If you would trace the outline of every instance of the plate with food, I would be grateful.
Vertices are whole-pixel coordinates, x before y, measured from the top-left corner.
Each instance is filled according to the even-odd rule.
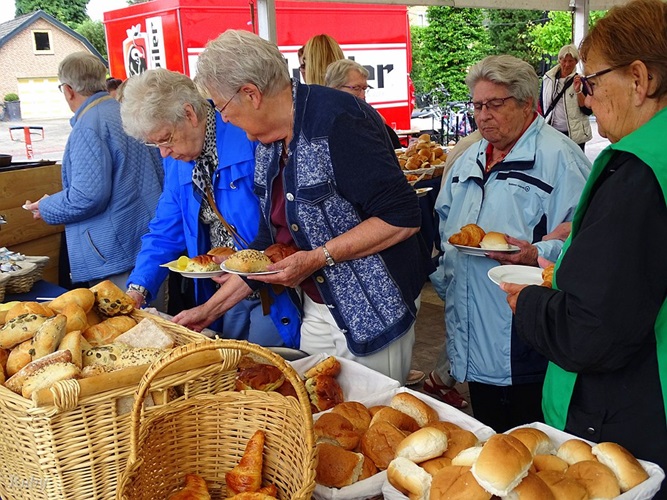
[[[475,224],[469,224],[462,227],[460,232],[452,235],[447,241],[462,253],[474,256],[486,257],[489,252],[494,252],[515,253],[519,251],[519,247],[508,243],[503,233],[491,231],[487,233]]]
[[[462,253],[473,256],[486,257],[489,252],[501,252],[510,254],[518,252],[521,249],[518,247],[513,245],[509,245],[505,248],[491,248],[473,247],[462,245],[453,244],[453,246]]]
[[[487,272],[489,279],[498,285],[503,282],[525,285],[541,285],[543,282],[542,273],[542,269],[538,267],[521,265],[503,265],[492,268]]]
[[[279,270],[271,271],[266,268],[274,262],[265,253],[258,250],[250,249],[245,249],[237,252],[225,260],[219,267],[225,272],[242,276],[253,276],[273,274],[280,272]]]
[[[421,197],[426,195],[429,191],[433,190],[433,187],[423,187],[421,188],[415,188],[415,191],[418,197]]]
[[[214,262],[211,255],[205,254],[191,258],[184,256],[179,257],[179,259],[160,265],[160,267],[164,267],[185,277],[190,278],[210,278],[221,275],[224,271],[220,268],[220,264]]]

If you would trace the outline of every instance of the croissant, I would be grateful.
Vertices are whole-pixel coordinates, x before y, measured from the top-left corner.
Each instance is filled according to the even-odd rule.
[[[211,500],[205,480],[196,474],[185,474],[185,487],[168,497],[168,500]]]
[[[473,247],[479,247],[481,242],[485,235],[484,229],[475,224],[467,224],[461,228],[460,232],[454,234],[449,238],[448,242],[454,245],[459,245]]]
[[[243,456],[236,467],[226,474],[225,480],[227,485],[229,495],[235,495],[244,492],[256,492],[260,489],[262,480],[263,454],[265,435],[264,431],[258,429],[248,442]]]
[[[542,277],[543,281],[542,286],[548,287],[550,288],[552,287],[554,270],[554,266],[553,264],[543,269],[542,273]]]

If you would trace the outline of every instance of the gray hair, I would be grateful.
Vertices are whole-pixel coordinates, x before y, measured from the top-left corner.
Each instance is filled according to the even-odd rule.
[[[261,93],[270,96],[274,96],[290,84],[290,77],[286,61],[275,44],[265,40],[256,35],[244,30],[227,30],[215,39],[208,43],[198,59],[195,81],[209,91],[213,90],[225,96],[230,96],[239,90],[244,84],[251,83],[258,87]]]
[[[326,72],[324,82],[325,86],[335,88],[341,88],[347,81],[350,71],[356,71],[362,75],[365,79],[369,77],[369,71],[357,62],[349,59],[340,59],[328,65]]]
[[[188,77],[180,73],[160,68],[148,71],[130,78],[123,84],[120,110],[124,129],[127,134],[141,141],[146,141],[149,135],[168,125],[175,125],[182,122],[186,119],[185,105],[190,103],[199,120],[205,120],[210,103],[201,95],[193,81]]]
[[[471,68],[465,81],[472,94],[475,85],[481,80],[489,81],[493,83],[506,86],[508,91],[520,104],[526,104],[531,97],[533,111],[537,110],[537,105],[539,93],[539,79],[533,67],[528,63],[510,55],[487,56]]]
[[[106,90],[106,68],[99,58],[88,52],[82,52],[73,53],[64,58],[60,63],[58,69],[58,77],[61,83],[69,85],[75,92],[83,96],[90,96],[98,92]]]
[[[570,44],[562,47],[558,54],[558,60],[560,61],[564,59],[568,54],[577,62],[579,62],[579,53],[577,48],[575,44]]]

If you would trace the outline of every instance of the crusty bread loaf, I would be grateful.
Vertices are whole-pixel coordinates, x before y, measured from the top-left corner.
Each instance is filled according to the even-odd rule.
[[[6,311],[5,322],[7,322],[21,315],[33,313],[42,315],[48,317],[54,316],[54,311],[50,308],[47,305],[35,302],[28,301],[26,302],[19,302]]]
[[[19,344],[27,340],[32,339],[34,335],[42,324],[48,319],[47,316],[33,313],[27,313],[16,317],[4,324],[0,331],[0,348],[10,349]]]
[[[605,465],[597,461],[580,461],[566,469],[565,476],[577,481],[584,486],[588,493],[589,498],[593,499],[597,498],[602,499],[608,499],[617,497],[621,494],[620,485],[615,475],[611,469]]]
[[[403,457],[417,464],[441,456],[447,448],[447,434],[439,429],[426,427],[418,430],[403,439],[396,448],[395,457]]]
[[[592,448],[592,452],[597,458],[597,460],[609,467],[615,475],[618,480],[620,486],[621,492],[625,492],[649,478],[648,474],[634,456],[627,450],[619,444],[610,442],[604,442],[596,445]]]
[[[43,357],[54,352],[60,343],[65,334],[66,330],[67,319],[63,314],[59,314],[46,320],[40,327],[33,337],[30,351],[33,361]]]
[[[512,490],[503,500],[556,500],[551,490],[541,478],[537,475],[535,473],[529,472],[527,476],[523,478],[519,485]]]
[[[361,403],[353,401],[346,402],[343,402],[335,406],[331,411],[333,413],[339,414],[347,419],[360,434],[366,431],[370,425],[371,417],[369,410]]]
[[[356,453],[328,443],[321,443],[317,445],[318,464],[316,470],[316,482],[324,486],[336,488],[341,488],[352,484],[358,481],[363,469],[364,456],[360,453]]]
[[[8,379],[5,383],[6,387],[16,393],[21,394],[23,385],[28,377],[34,374],[43,368],[51,364],[58,363],[71,363],[72,359],[71,353],[68,351],[58,351],[31,362],[26,365]]]
[[[504,496],[514,489],[527,474],[532,462],[532,455],[522,442],[512,436],[501,434],[495,434],[484,445],[471,470],[478,483],[487,491],[495,495]]]
[[[421,467],[427,472],[433,476],[439,470],[443,468],[451,465],[451,459],[442,456],[420,463],[419,466]]]
[[[589,460],[597,460],[593,454],[591,445],[579,439],[571,439],[562,443],[557,450],[557,456],[570,465],[571,465],[580,461]]]
[[[147,348],[130,348],[121,352],[114,364],[114,369],[121,369],[136,366],[140,366],[153,363],[159,359],[166,351],[156,348]]]
[[[448,435],[448,447],[444,454],[445,457],[453,459],[463,450],[475,446],[479,443],[477,436],[473,432],[461,428],[457,429],[452,429]]]
[[[449,466],[441,469],[433,476],[430,493],[429,500],[439,500],[443,499],[452,500],[489,500],[492,496],[480,486],[471,472],[470,467],[456,466]]]
[[[56,362],[43,367],[34,373],[28,376],[22,386],[22,395],[26,398],[30,398],[34,392],[51,386],[58,381],[67,380],[80,377],[80,369],[72,363],[62,362]]]
[[[313,431],[317,443],[325,442],[339,446],[347,450],[354,450],[360,442],[361,435],[346,418],[338,414],[329,412],[322,415],[313,425]]]
[[[391,407],[404,413],[414,418],[417,423],[421,428],[433,422],[439,421],[439,416],[436,410],[425,402],[413,395],[407,392],[400,392],[393,396],[390,402]]]
[[[314,377],[318,375],[324,375],[334,377],[338,376],[341,370],[341,365],[339,361],[333,355],[328,357],[311,368],[304,373],[304,378],[308,379]]]
[[[409,459],[402,457],[398,457],[391,461],[387,469],[387,479],[392,486],[407,496],[411,500],[428,500],[431,486],[432,476]]]
[[[98,324],[90,327],[83,331],[82,335],[93,347],[111,344],[115,341],[117,337],[124,333],[137,324],[135,320],[129,316],[119,315],[107,319]]]
[[[395,457],[396,449],[402,440],[405,438],[406,434],[388,422],[381,421],[370,426],[361,438],[361,452],[372,460],[378,469],[385,470],[389,464]]]
[[[386,422],[391,424],[399,429],[408,433],[412,433],[420,428],[414,418],[400,411],[390,407],[385,407],[376,412],[374,416],[372,417],[370,425],[371,427],[377,423],[382,422]]]
[[[523,427],[512,430],[509,434],[518,439],[530,450],[532,455],[548,455],[554,453],[555,449],[548,435],[542,431],[536,428],[526,427]]]
[[[5,370],[6,376],[10,377],[15,374],[32,361],[32,357],[30,352],[32,341],[31,339],[23,342],[12,349],[9,353]]]
[[[460,466],[466,466],[471,467],[475,463],[481,452],[482,448],[481,446],[475,446],[461,450],[451,461],[451,465]]]
[[[82,368],[81,373],[81,378],[87,378],[100,375],[102,374],[111,372],[115,370],[113,366],[103,365],[89,365]]]
[[[83,309],[86,313],[91,310],[95,302],[95,295],[92,290],[85,288],[77,288],[61,295],[49,303],[49,307],[55,311],[62,313],[65,307],[70,303],[74,303]]]
[[[99,311],[107,316],[115,316],[121,314],[130,314],[134,308],[134,300],[109,280],[106,280],[90,288],[95,295],[95,304]]]
[[[536,474],[550,489],[556,500],[588,500],[588,494],[584,486],[577,481],[566,476],[565,473],[553,470],[545,470]]]
[[[169,333],[159,326],[156,322],[149,318],[144,318],[137,324],[122,334],[115,338],[114,342],[119,343],[123,343],[131,347],[138,348],[148,347],[162,349],[171,349],[174,345],[174,339]]]
[[[271,260],[264,254],[257,250],[247,249],[245,250],[240,250],[225,260],[225,266],[227,269],[245,273],[261,272],[266,271],[268,266],[272,264]]]
[[[556,470],[561,472],[565,472],[569,465],[562,459],[554,455],[544,455],[538,454],[533,457],[533,465],[535,469],[535,472],[539,472],[543,470]]]

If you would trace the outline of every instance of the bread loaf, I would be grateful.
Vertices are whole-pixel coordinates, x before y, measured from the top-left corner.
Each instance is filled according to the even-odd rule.
[[[646,480],[649,476],[634,456],[627,450],[619,444],[610,442],[604,442],[596,445],[592,448],[592,453],[602,463],[610,468],[618,480],[620,486],[621,492],[625,492]]]
[[[361,454],[346,450],[338,446],[327,443],[319,443],[317,447],[318,462],[316,470],[316,482],[326,487],[339,488],[351,485],[359,480],[363,470],[364,456]]]
[[[248,273],[261,272],[266,271],[268,266],[272,264],[271,260],[264,254],[257,250],[248,249],[244,250],[240,250],[225,260],[225,266],[227,269],[239,272]]]
[[[478,457],[471,470],[476,480],[486,491],[499,496],[505,496],[520,483],[527,474],[532,462],[532,455],[522,442],[512,436],[501,434],[495,434],[484,445]]]
[[[80,374],[80,370],[75,364],[64,362],[52,363],[40,369],[27,377],[22,387],[22,395],[26,398],[30,398],[34,392],[52,386],[55,382],[77,378]]]
[[[67,292],[59,296],[49,303],[49,307],[55,311],[61,313],[68,304],[74,303],[83,309],[86,313],[91,310],[95,302],[95,297],[94,292],[86,288],[79,288]]]
[[[407,392],[400,392],[393,396],[390,402],[391,407],[404,413],[412,417],[417,423],[419,427],[423,427],[431,423],[439,420],[439,416],[436,410],[420,399],[413,395]]]
[[[42,324],[48,319],[47,316],[33,313],[27,313],[14,318],[6,323],[0,330],[0,348],[10,349],[19,344],[27,340],[32,339],[34,335]]]
[[[66,329],[67,319],[64,315],[60,314],[46,320],[40,327],[33,337],[30,351],[33,361],[43,357],[54,352],[60,343],[65,334]]]
[[[116,369],[112,366],[106,365],[89,365],[82,368],[81,373],[81,378],[87,378],[100,375],[114,371]],[[130,404],[131,409],[132,404]]]
[[[148,347],[162,349],[171,349],[174,345],[174,340],[172,336],[158,325],[157,323],[149,318],[144,318],[139,323],[132,327],[124,333],[115,338],[115,342],[118,343],[120,342],[135,348],[139,348]]]
[[[108,316],[115,316],[121,314],[129,314],[134,308],[134,300],[109,280],[106,280],[90,288],[95,295],[95,304],[100,312]]]
[[[137,324],[135,320],[128,316],[121,315],[109,318],[96,325],[90,327],[83,331],[83,337],[93,346],[97,346],[106,345],[114,342],[118,336],[124,333]]]
[[[50,364],[59,363],[71,363],[72,357],[70,351],[57,351],[34,361],[32,361],[18,371],[5,382],[6,387],[16,393],[21,394],[23,385],[27,378]]]
[[[447,434],[441,430],[426,427],[418,430],[403,439],[396,448],[395,457],[403,457],[417,464],[441,456],[447,448]]]
[[[398,457],[391,461],[387,469],[387,479],[392,486],[407,496],[411,500],[428,500],[431,487],[432,477],[424,470],[409,459],[402,457]]]
[[[54,311],[46,305],[35,302],[19,302],[8,310],[5,317],[5,323],[21,315],[34,313],[49,317],[54,316]]]

